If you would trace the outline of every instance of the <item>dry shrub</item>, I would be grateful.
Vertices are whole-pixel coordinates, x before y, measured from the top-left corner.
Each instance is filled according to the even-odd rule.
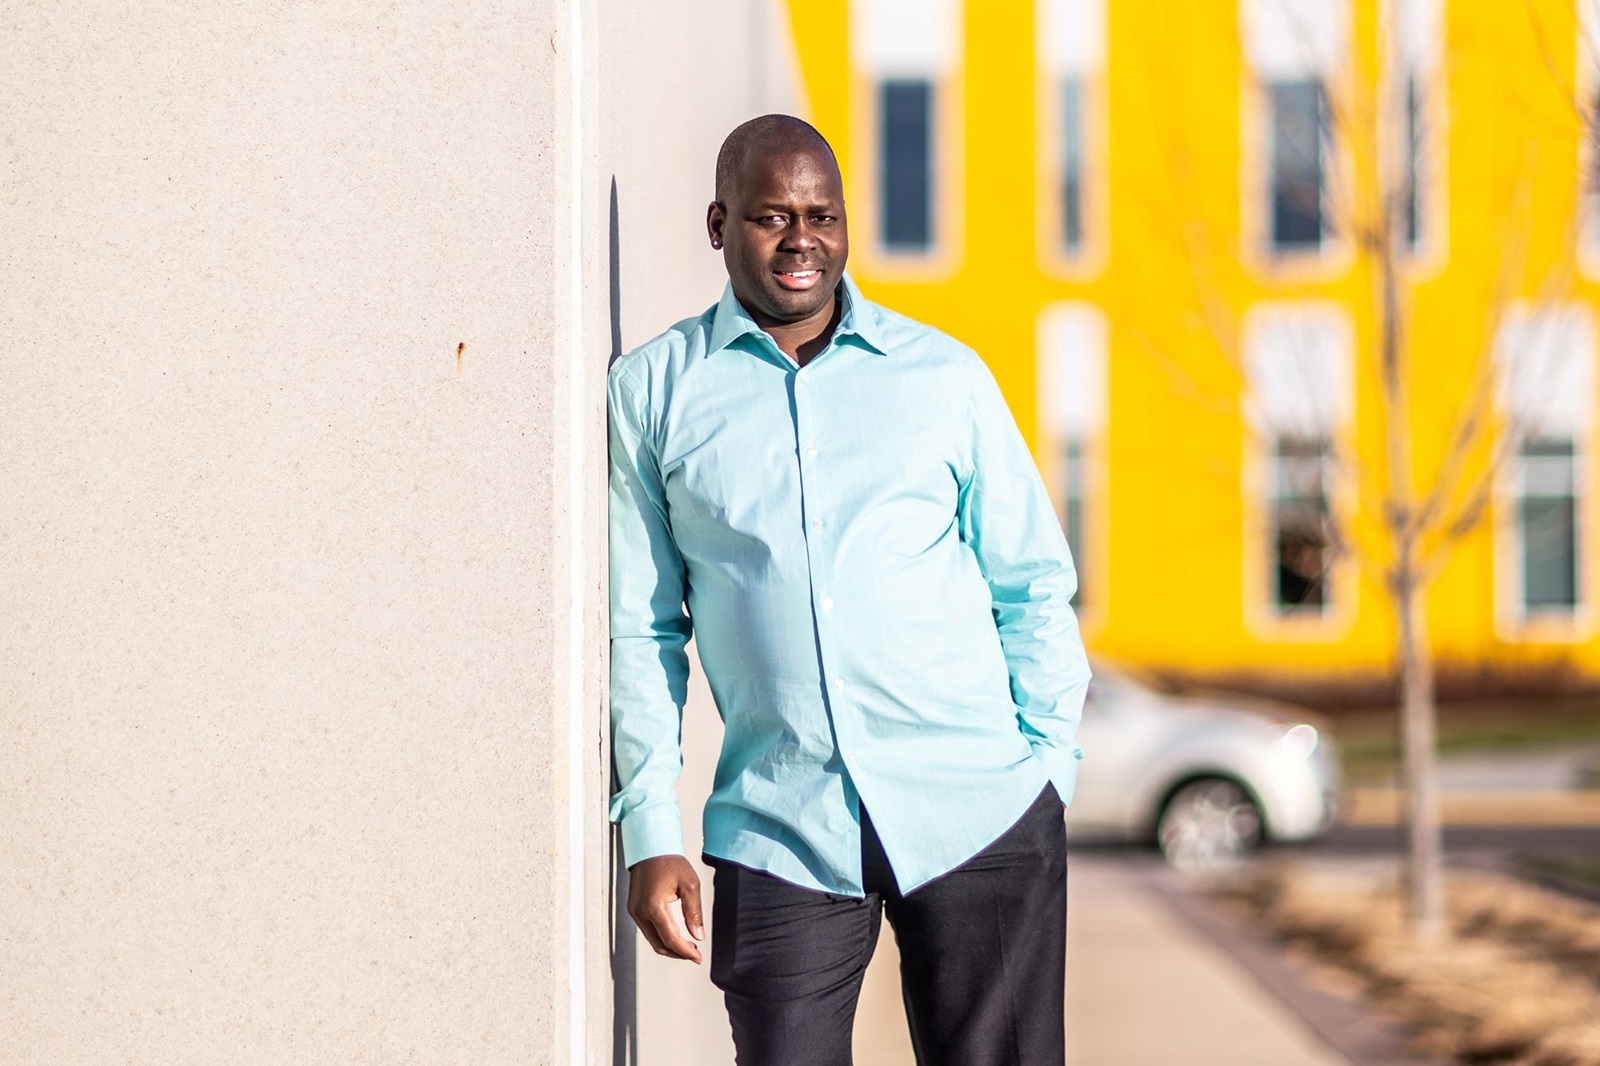
[[[1356,977],[1372,1005],[1415,1035],[1419,1049],[1463,1062],[1515,1066],[1600,1066],[1600,907],[1564,897],[1496,873],[1452,872],[1447,881],[1447,898],[1453,935],[1437,946],[1423,946],[1407,937],[1396,880],[1338,871],[1330,867],[1284,866],[1262,872],[1227,891],[1257,925],[1321,963]]]

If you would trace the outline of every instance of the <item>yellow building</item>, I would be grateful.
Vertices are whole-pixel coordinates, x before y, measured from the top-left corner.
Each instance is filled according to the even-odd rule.
[[[1000,381],[1060,506],[1081,569],[1081,622],[1092,650],[1196,678],[1267,687],[1369,687],[1386,677],[1394,654],[1394,610],[1384,577],[1396,554],[1382,518],[1397,434],[1411,440],[1418,498],[1443,485],[1421,542],[1438,569],[1427,594],[1428,629],[1445,689],[1600,680],[1600,568],[1596,524],[1596,332],[1600,231],[1585,218],[1586,101],[1595,93],[1591,0],[1173,0],[809,0],[789,7],[810,116],[836,146],[846,177],[854,275],[874,298],[942,327],[980,350]],[[1379,339],[1393,320],[1407,389],[1387,422]],[[1384,314],[1382,249],[1393,249],[1398,302]]]

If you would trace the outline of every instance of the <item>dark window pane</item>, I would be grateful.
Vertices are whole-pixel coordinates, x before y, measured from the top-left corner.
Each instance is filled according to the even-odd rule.
[[[1321,610],[1327,603],[1326,574],[1329,562],[1331,517],[1326,491],[1329,452],[1325,440],[1283,437],[1275,441],[1272,459],[1273,473],[1272,532],[1275,567],[1274,605],[1280,613]]]
[[[1323,92],[1319,81],[1273,83],[1269,88],[1271,163],[1271,243],[1278,250],[1298,250],[1320,246],[1324,233],[1323,204],[1324,182],[1323,137],[1324,115]]]
[[[1404,170],[1403,178],[1405,185],[1400,198],[1401,231],[1406,247],[1415,252],[1421,246],[1422,180],[1421,154],[1423,149],[1423,123],[1421,91],[1414,75],[1407,80],[1405,107],[1406,132]]]
[[[1573,608],[1577,603],[1575,517],[1574,500],[1568,498],[1528,498],[1523,501],[1521,518],[1524,544],[1524,602],[1528,609]]]
[[[1524,459],[1535,458],[1572,459],[1576,456],[1573,442],[1569,439],[1559,439],[1540,437],[1531,437],[1522,443],[1519,454]]]
[[[1084,116],[1084,100],[1083,83],[1077,79],[1068,79],[1063,82],[1061,103],[1062,107],[1061,212],[1062,238],[1068,254],[1076,253],[1081,247],[1083,239]]]
[[[1584,175],[1585,191],[1592,200],[1600,196],[1600,89],[1597,89],[1594,97],[1590,100],[1591,110],[1585,125],[1584,135],[1588,138],[1588,164]]]
[[[1084,529],[1085,467],[1084,448],[1081,441],[1072,440],[1067,442],[1063,450],[1061,468],[1064,483],[1061,487],[1061,523],[1077,569],[1079,585],[1072,602],[1077,607],[1083,602],[1085,573],[1083,533]]]
[[[882,244],[890,250],[925,251],[932,242],[932,212],[931,193],[933,85],[925,80],[892,80],[881,83],[880,96],[881,163],[880,214]]]
[[[1575,449],[1571,440],[1532,440],[1521,445],[1522,485],[1519,518],[1522,546],[1523,602],[1529,610],[1572,609],[1578,605],[1578,588],[1575,475]]]

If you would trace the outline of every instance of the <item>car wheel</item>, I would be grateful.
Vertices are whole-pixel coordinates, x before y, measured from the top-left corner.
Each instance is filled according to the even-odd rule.
[[[1234,781],[1221,778],[1207,778],[1187,783],[1170,796],[1160,813],[1157,824],[1157,840],[1164,857],[1174,867],[1186,870],[1214,869],[1235,862],[1259,846],[1263,838],[1263,820],[1257,804],[1244,788]]]

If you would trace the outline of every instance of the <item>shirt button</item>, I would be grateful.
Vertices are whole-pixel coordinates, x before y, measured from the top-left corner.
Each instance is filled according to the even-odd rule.
[[[843,690],[846,684],[844,679],[836,677],[833,681],[833,686],[835,690]]]
[[[812,529],[821,531],[824,527],[824,523],[822,519],[818,518],[812,520]]]
[[[802,371],[797,374],[797,379],[798,383],[803,385],[808,382],[808,372]]]
[[[829,597],[824,597],[821,601],[821,606],[824,611],[831,611],[834,606],[834,601]]]
[[[807,447],[805,454],[809,457],[816,457],[818,453],[816,448],[812,447]]]

